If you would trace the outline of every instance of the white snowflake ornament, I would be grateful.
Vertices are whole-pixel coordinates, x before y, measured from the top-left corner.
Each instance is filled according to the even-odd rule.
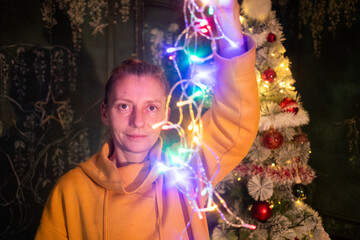
[[[273,193],[273,181],[269,178],[265,176],[261,177],[260,175],[254,175],[249,181],[247,185],[249,193],[255,200],[265,201],[271,197]]]

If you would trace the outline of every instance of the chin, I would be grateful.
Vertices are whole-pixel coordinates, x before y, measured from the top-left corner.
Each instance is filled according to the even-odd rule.
[[[137,144],[128,144],[124,146],[127,151],[133,153],[146,153],[144,152],[148,153],[153,146],[153,145],[146,144],[146,145],[143,143],[139,143]]]

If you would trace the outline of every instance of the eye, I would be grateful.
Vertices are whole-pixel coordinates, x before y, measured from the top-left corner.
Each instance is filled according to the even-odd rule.
[[[125,104],[119,104],[118,107],[119,110],[128,110],[130,108],[129,105]]]
[[[159,108],[155,107],[157,106],[152,105],[148,106],[148,110],[152,112],[157,110]]]

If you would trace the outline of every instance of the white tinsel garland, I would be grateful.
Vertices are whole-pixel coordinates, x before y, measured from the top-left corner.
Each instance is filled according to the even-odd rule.
[[[264,131],[268,130],[272,127],[278,129],[280,129],[286,127],[297,127],[303,125],[308,124],[309,120],[309,118],[308,114],[303,108],[299,106],[299,109],[297,114],[296,114],[289,112],[282,112],[276,115],[265,116],[261,116],[259,126],[259,131]]]
[[[273,181],[269,178],[265,176],[255,175],[253,176],[252,176],[247,185],[249,193],[255,200],[265,201],[271,197],[273,193]]]
[[[271,0],[244,0],[241,7],[243,9],[247,16],[248,16],[253,19],[255,19],[259,21],[261,21],[265,20],[268,16],[271,10]]]

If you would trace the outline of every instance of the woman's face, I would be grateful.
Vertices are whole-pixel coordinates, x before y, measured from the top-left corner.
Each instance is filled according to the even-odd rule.
[[[108,106],[102,105],[102,119],[105,125],[109,126],[114,143],[115,148],[119,148],[126,153],[147,154],[156,142],[159,137],[161,131],[161,127],[153,130],[152,125],[165,119],[165,110],[166,98],[163,87],[159,80],[148,76],[143,76],[139,77],[135,75],[129,75],[123,79],[115,82],[108,97]]]

